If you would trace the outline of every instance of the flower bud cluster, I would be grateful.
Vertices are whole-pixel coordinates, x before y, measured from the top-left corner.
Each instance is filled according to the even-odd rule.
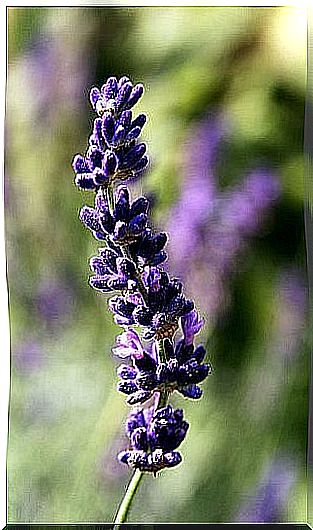
[[[164,249],[167,242],[167,234],[163,232],[157,233],[153,228],[149,219],[149,202],[144,196],[132,200],[126,183],[142,174],[148,163],[145,144],[137,140],[147,119],[143,113],[134,118],[131,110],[143,94],[143,84],[133,85],[126,76],[118,80],[114,77],[109,78],[100,90],[95,87],[90,90],[90,101],[97,114],[93,124],[93,129],[85,155],[75,155],[72,166],[76,174],[75,183],[80,189],[95,191],[94,206],[84,206],[79,213],[81,221],[103,245],[98,250],[98,255],[90,259],[91,276],[89,280],[90,286],[99,292],[114,294],[107,302],[117,324],[123,327],[123,331],[117,338],[113,353],[125,361],[118,369],[118,390],[127,396],[126,401],[131,406],[151,401],[145,409],[131,409],[126,424],[126,431],[129,441],[129,448],[119,454],[119,460],[132,468],[155,473],[164,468],[175,466],[181,462],[181,454],[176,450],[184,439],[189,426],[183,417],[183,411],[165,403],[172,392],[176,391],[186,398],[199,399],[203,393],[199,385],[211,372],[210,364],[204,362],[206,352],[203,346],[194,346],[194,338],[204,324],[191,301],[184,296],[182,283],[177,278],[173,278],[161,267],[168,258]]]
[[[125,75],[119,81],[114,77],[109,78],[100,90],[94,86],[90,92],[90,100],[93,107],[99,117],[94,120],[93,131],[89,138],[89,144],[85,156],[79,154],[74,157],[73,168],[76,174],[76,184],[83,190],[97,190],[101,186],[108,187],[115,179],[124,180],[138,177],[148,165],[148,158],[145,154],[146,144],[136,142],[146,121],[146,116],[142,113],[134,119],[130,109],[134,106],[143,94],[143,87],[140,83],[134,86]]]

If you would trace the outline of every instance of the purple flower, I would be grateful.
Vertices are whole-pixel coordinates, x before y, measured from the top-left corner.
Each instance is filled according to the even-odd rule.
[[[132,261],[126,258],[117,255],[115,252],[108,249],[100,249],[100,256],[91,258],[90,262],[90,266],[95,275],[90,278],[89,282],[91,287],[104,293],[115,291],[122,291],[126,289],[131,290],[135,288],[137,283],[135,267]]]
[[[178,319],[193,310],[194,306],[193,302],[187,299],[182,293],[182,284],[176,279],[170,279],[166,272],[160,271],[159,289],[157,291],[155,283],[144,291],[145,296],[135,293],[130,295],[118,296],[110,300],[109,305],[110,310],[117,316],[116,323],[129,326],[138,325],[144,327],[143,337],[146,339],[172,337],[175,332],[178,328]]]
[[[116,347],[112,350],[115,355],[121,358],[125,358],[132,357],[135,359],[139,359],[143,357],[143,348],[139,336],[134,330],[130,329],[119,335],[116,339]]]
[[[241,522],[261,523],[280,522],[282,521],[290,492],[296,480],[295,469],[294,465],[289,457],[280,457],[272,462],[265,471],[256,490],[250,497],[249,501],[242,506],[239,513],[235,520]]]
[[[286,358],[295,358],[299,351],[304,335],[308,313],[308,291],[303,272],[299,269],[295,268],[290,268],[282,271],[278,280],[276,296],[277,309],[276,314],[276,329],[269,350],[278,353]]]
[[[30,337],[24,341],[13,348],[12,349],[12,356],[16,369],[21,373],[26,374],[30,374],[39,371],[43,364],[44,358],[43,350],[41,344],[34,337]]]
[[[217,154],[217,150],[222,139],[225,134],[225,122],[221,117],[212,115],[201,122],[199,126],[191,131],[190,137],[186,144],[183,168],[183,182],[180,187],[181,193],[180,198],[171,210],[166,230],[171,234],[171,261],[177,273],[181,274],[184,269],[184,265],[194,254],[199,238],[201,239],[201,227],[208,217],[213,214],[214,203],[217,192],[213,169]]]
[[[173,409],[169,404],[167,407],[161,408],[153,413],[151,409],[146,410],[140,409],[130,413],[126,426],[126,432],[129,438],[131,449],[121,452],[118,456],[119,460],[124,463],[133,468],[155,473],[166,467],[173,467],[177,465],[181,462],[181,456],[179,452],[175,451],[184,439],[189,426],[187,422],[183,419],[183,411],[180,409]]]
[[[95,119],[92,133],[89,139],[89,146],[84,156],[79,154],[74,157],[72,165],[76,175],[75,182],[77,186],[85,190],[97,190],[101,186],[107,187],[115,180],[126,180],[139,177],[148,164],[148,158],[145,153],[147,146],[143,143],[136,143],[147,118],[143,113],[133,119],[131,108],[137,103],[143,93],[143,87],[140,83],[134,86],[125,76],[118,81],[115,77],[110,77],[100,89],[93,87],[90,92],[90,100],[99,117]]]
[[[73,309],[73,294],[69,285],[62,282],[63,281],[52,279],[44,279],[39,283],[36,298],[36,302],[37,310],[41,318],[48,326],[52,326],[64,324],[70,315]]]
[[[128,396],[126,401],[130,406],[139,403],[144,403],[152,397],[154,392],[165,390],[170,393],[176,390],[185,397],[193,399],[198,399],[202,396],[202,391],[198,384],[204,381],[207,377],[212,372],[211,365],[203,362],[206,352],[205,348],[201,345],[195,348],[192,344],[186,344],[184,340],[179,341],[175,346],[167,339],[164,341],[165,361],[141,349],[141,356],[128,355],[133,358],[131,364],[123,364],[118,368],[117,373],[120,379],[118,383],[117,389]]]
[[[124,186],[119,186],[116,191],[115,196],[115,206],[113,212],[110,211],[105,192],[101,187],[95,197],[95,207],[84,206],[80,212],[80,218],[83,223],[93,234],[96,239],[101,240],[110,240],[112,246],[117,253],[121,254],[119,247],[127,248],[131,258],[137,261],[142,266],[149,264],[153,265],[157,265],[163,262],[167,256],[164,250],[164,247],[167,241],[167,237],[165,233],[161,233],[155,234],[153,230],[148,226],[148,220],[147,213],[149,206],[148,200],[144,197],[140,197],[131,203],[128,189]]]
[[[240,234],[241,241],[246,236],[250,236],[259,228],[262,218],[268,209],[278,199],[280,192],[279,182],[267,171],[261,169],[253,171],[244,181],[243,184],[225,194],[225,198],[221,200],[219,217],[224,226],[224,230],[228,229],[234,234]]]
[[[120,461],[133,468],[154,473],[166,467],[176,466],[181,460],[181,455],[176,450],[185,437],[188,427],[181,409],[174,410],[170,405],[159,409],[159,403],[167,402],[168,395],[175,390],[186,398],[199,399],[203,393],[199,385],[211,372],[211,364],[203,362],[206,352],[203,346],[193,346],[194,337],[203,326],[203,320],[194,308],[194,302],[183,295],[183,284],[178,278],[169,276],[162,266],[168,258],[164,248],[167,242],[167,233],[155,233],[148,218],[149,202],[143,195],[131,201],[128,187],[124,185],[116,187],[116,181],[127,181],[141,174],[148,162],[145,144],[137,141],[147,117],[142,114],[134,118],[131,110],[144,92],[141,83],[134,86],[125,75],[120,79],[111,76],[100,89],[93,87],[90,92],[90,102],[97,113],[85,155],[75,155],[73,162],[73,168],[76,174],[75,182],[80,188],[96,192],[94,206],[84,206],[80,212],[80,220],[104,246],[99,249],[99,254],[90,258],[90,266],[93,273],[89,281],[91,286],[102,293],[120,292],[108,300],[109,309],[114,315],[114,322],[127,329],[117,337],[113,353],[126,361],[117,370],[119,391],[127,396],[126,401],[130,406],[150,400],[156,404],[151,409],[132,411],[125,425],[130,447],[119,455]],[[141,338],[151,341],[148,345],[149,351],[144,348],[134,326],[141,328]],[[181,341],[175,340],[175,335],[180,326],[184,337]],[[200,210],[202,220],[207,204],[203,200]]]
[[[184,336],[185,344],[188,345],[192,344],[194,340],[194,336],[200,331],[204,324],[204,319],[200,317],[199,313],[195,309],[189,313],[185,315],[181,318],[182,329]]]

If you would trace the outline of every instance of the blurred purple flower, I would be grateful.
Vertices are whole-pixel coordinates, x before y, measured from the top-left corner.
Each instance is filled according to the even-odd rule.
[[[24,88],[28,94],[36,94],[35,98],[26,101],[31,107],[33,120],[37,126],[45,126],[47,120],[54,121],[57,112],[59,107],[77,109],[82,101],[84,88],[92,68],[92,57],[88,56],[88,61],[85,60],[87,43],[82,40],[81,46],[77,47],[67,37],[61,28],[53,32],[47,29],[45,38],[35,39],[21,57],[19,63],[21,78]]]
[[[60,279],[44,278],[39,284],[35,299],[36,308],[42,321],[50,327],[63,325],[69,318],[73,310],[74,298],[73,292],[69,285],[64,283]]]
[[[28,375],[41,369],[44,359],[44,357],[41,344],[33,337],[29,337],[29,338],[13,347],[12,348],[12,359],[14,367],[22,374]]]
[[[183,178],[182,191],[180,198],[170,213],[167,229],[172,235],[168,248],[171,265],[177,274],[184,279],[189,287],[189,295],[199,300],[200,307],[211,324],[227,300],[227,275],[233,272],[237,261],[249,238],[258,232],[270,208],[279,197],[280,187],[278,179],[270,172],[264,169],[254,170],[239,184],[222,192],[217,189],[214,174],[214,166],[218,147],[226,132],[225,119],[213,116],[200,123],[197,133],[191,133],[193,147],[186,150],[187,156]]]
[[[295,466],[291,459],[286,457],[280,457],[270,464],[266,470],[255,492],[250,496],[248,500],[241,508],[235,519],[236,522],[266,523],[275,522],[282,522],[284,518],[284,513],[287,507],[290,492],[296,481],[296,475]]]
[[[128,468],[120,465],[120,463],[116,457],[117,454],[121,452],[124,448],[127,441],[125,435],[117,434],[101,455],[98,461],[98,471],[103,482],[103,483],[115,485],[122,480],[124,480],[128,473]]]
[[[276,331],[272,341],[271,350],[282,355],[287,358],[292,358],[297,354],[307,324],[308,304],[308,289],[303,275],[300,270],[294,267],[283,271],[280,276],[277,288],[276,315],[277,320],[276,325]]]
[[[170,213],[167,231],[173,235],[170,245],[173,249],[172,262],[174,266],[181,264],[194,252],[195,246],[201,242],[201,226],[213,212],[214,202],[217,190],[213,170],[216,159],[217,149],[225,133],[225,125],[219,116],[211,116],[210,118],[202,122],[198,128],[192,132],[186,146],[186,155],[183,166],[183,182],[181,186],[181,193],[179,201],[174,205]]]

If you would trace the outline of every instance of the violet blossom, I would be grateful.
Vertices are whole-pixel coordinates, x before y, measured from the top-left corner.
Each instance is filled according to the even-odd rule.
[[[146,408],[132,409],[126,423],[126,433],[129,439],[129,447],[117,456],[121,462],[138,471],[156,473],[162,469],[178,465],[183,460],[177,449],[185,438],[189,425],[185,420],[182,409],[173,409],[168,402],[172,392],[176,391],[186,398],[197,399],[201,397],[202,391],[199,385],[212,371],[210,363],[204,363],[206,352],[202,345],[194,346],[194,339],[204,323],[195,308],[194,302],[185,296],[182,282],[164,270],[167,254],[164,249],[168,239],[166,232],[156,232],[149,218],[149,201],[143,196],[131,199],[127,183],[142,175],[148,164],[145,143],[138,140],[146,120],[144,113],[134,118],[132,109],[144,92],[142,84],[133,85],[126,75],[120,79],[111,76],[100,89],[93,87],[90,92],[90,100],[93,108],[97,113],[85,154],[74,156],[73,167],[76,175],[75,182],[80,189],[94,191],[94,206],[84,206],[79,213],[81,221],[101,243],[97,256],[91,257],[90,266],[93,273],[89,280],[90,286],[101,293],[114,295],[108,301],[109,310],[114,314],[114,321],[124,329],[117,338],[113,353],[125,361],[118,369],[118,390],[127,396],[127,404],[131,406],[148,402]]]
[[[261,523],[270,523],[281,522],[285,510],[287,505],[290,492],[296,481],[295,467],[290,457],[280,456],[274,460],[268,466],[258,484],[255,491],[249,496],[248,501],[244,503],[236,517],[236,521],[242,522]]]
[[[251,171],[242,182],[223,191],[218,190],[215,165],[221,143],[227,131],[224,117],[214,115],[201,122],[197,129],[191,133],[192,143],[187,145],[186,154],[183,166],[183,180],[180,197],[169,213],[167,229],[171,234],[168,251],[170,264],[177,274],[187,282],[189,294],[197,298],[198,304],[210,323],[214,322],[227,298],[227,277],[234,271],[235,265],[251,237],[260,231],[268,213],[280,196],[280,187],[278,179],[267,169],[261,168]]]

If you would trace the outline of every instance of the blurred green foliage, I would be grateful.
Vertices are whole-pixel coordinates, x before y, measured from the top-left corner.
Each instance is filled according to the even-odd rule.
[[[283,451],[297,464],[297,477],[282,516],[287,521],[305,521],[306,504],[306,458],[308,363],[307,332],[305,328],[293,358],[278,359],[270,349],[277,313],[275,290],[281,268],[295,266],[305,268],[303,212],[303,162],[302,151],[305,92],[305,34],[301,12],[286,8],[96,8],[9,8],[9,57],[7,91],[5,180],[6,192],[6,236],[12,353],[12,365],[8,465],[9,487],[9,522],[111,522],[130,474],[113,459],[125,442],[121,432],[127,410],[122,397],[115,391],[115,370],[110,353],[117,332],[102,296],[87,287],[88,259],[98,247],[76,217],[80,206],[93,198],[74,189],[71,162],[73,154],[84,151],[92,117],[87,98],[89,87],[100,84],[110,75],[126,75],[147,85],[146,94],[137,109],[147,111],[149,119],[145,132],[153,167],[139,187],[155,196],[154,221],[161,226],[181,191],[182,153],[193,125],[212,109],[221,108],[229,117],[233,131],[218,161],[219,188],[223,189],[239,181],[248,170],[265,161],[274,168],[281,180],[283,195],[268,225],[247,250],[240,271],[231,279],[231,306],[218,322],[208,342],[215,374],[205,383],[204,397],[198,405],[183,402],[191,428],[182,448],[184,463],[172,471],[145,478],[135,500],[131,515],[132,522],[194,521],[199,522],[225,522],[234,520],[240,507],[261,480],[265,465]],[[52,277],[70,286],[72,293],[71,313],[48,323],[44,321],[36,303],[39,283]],[[41,345],[40,365],[27,370],[27,361],[16,353],[28,338]]]

